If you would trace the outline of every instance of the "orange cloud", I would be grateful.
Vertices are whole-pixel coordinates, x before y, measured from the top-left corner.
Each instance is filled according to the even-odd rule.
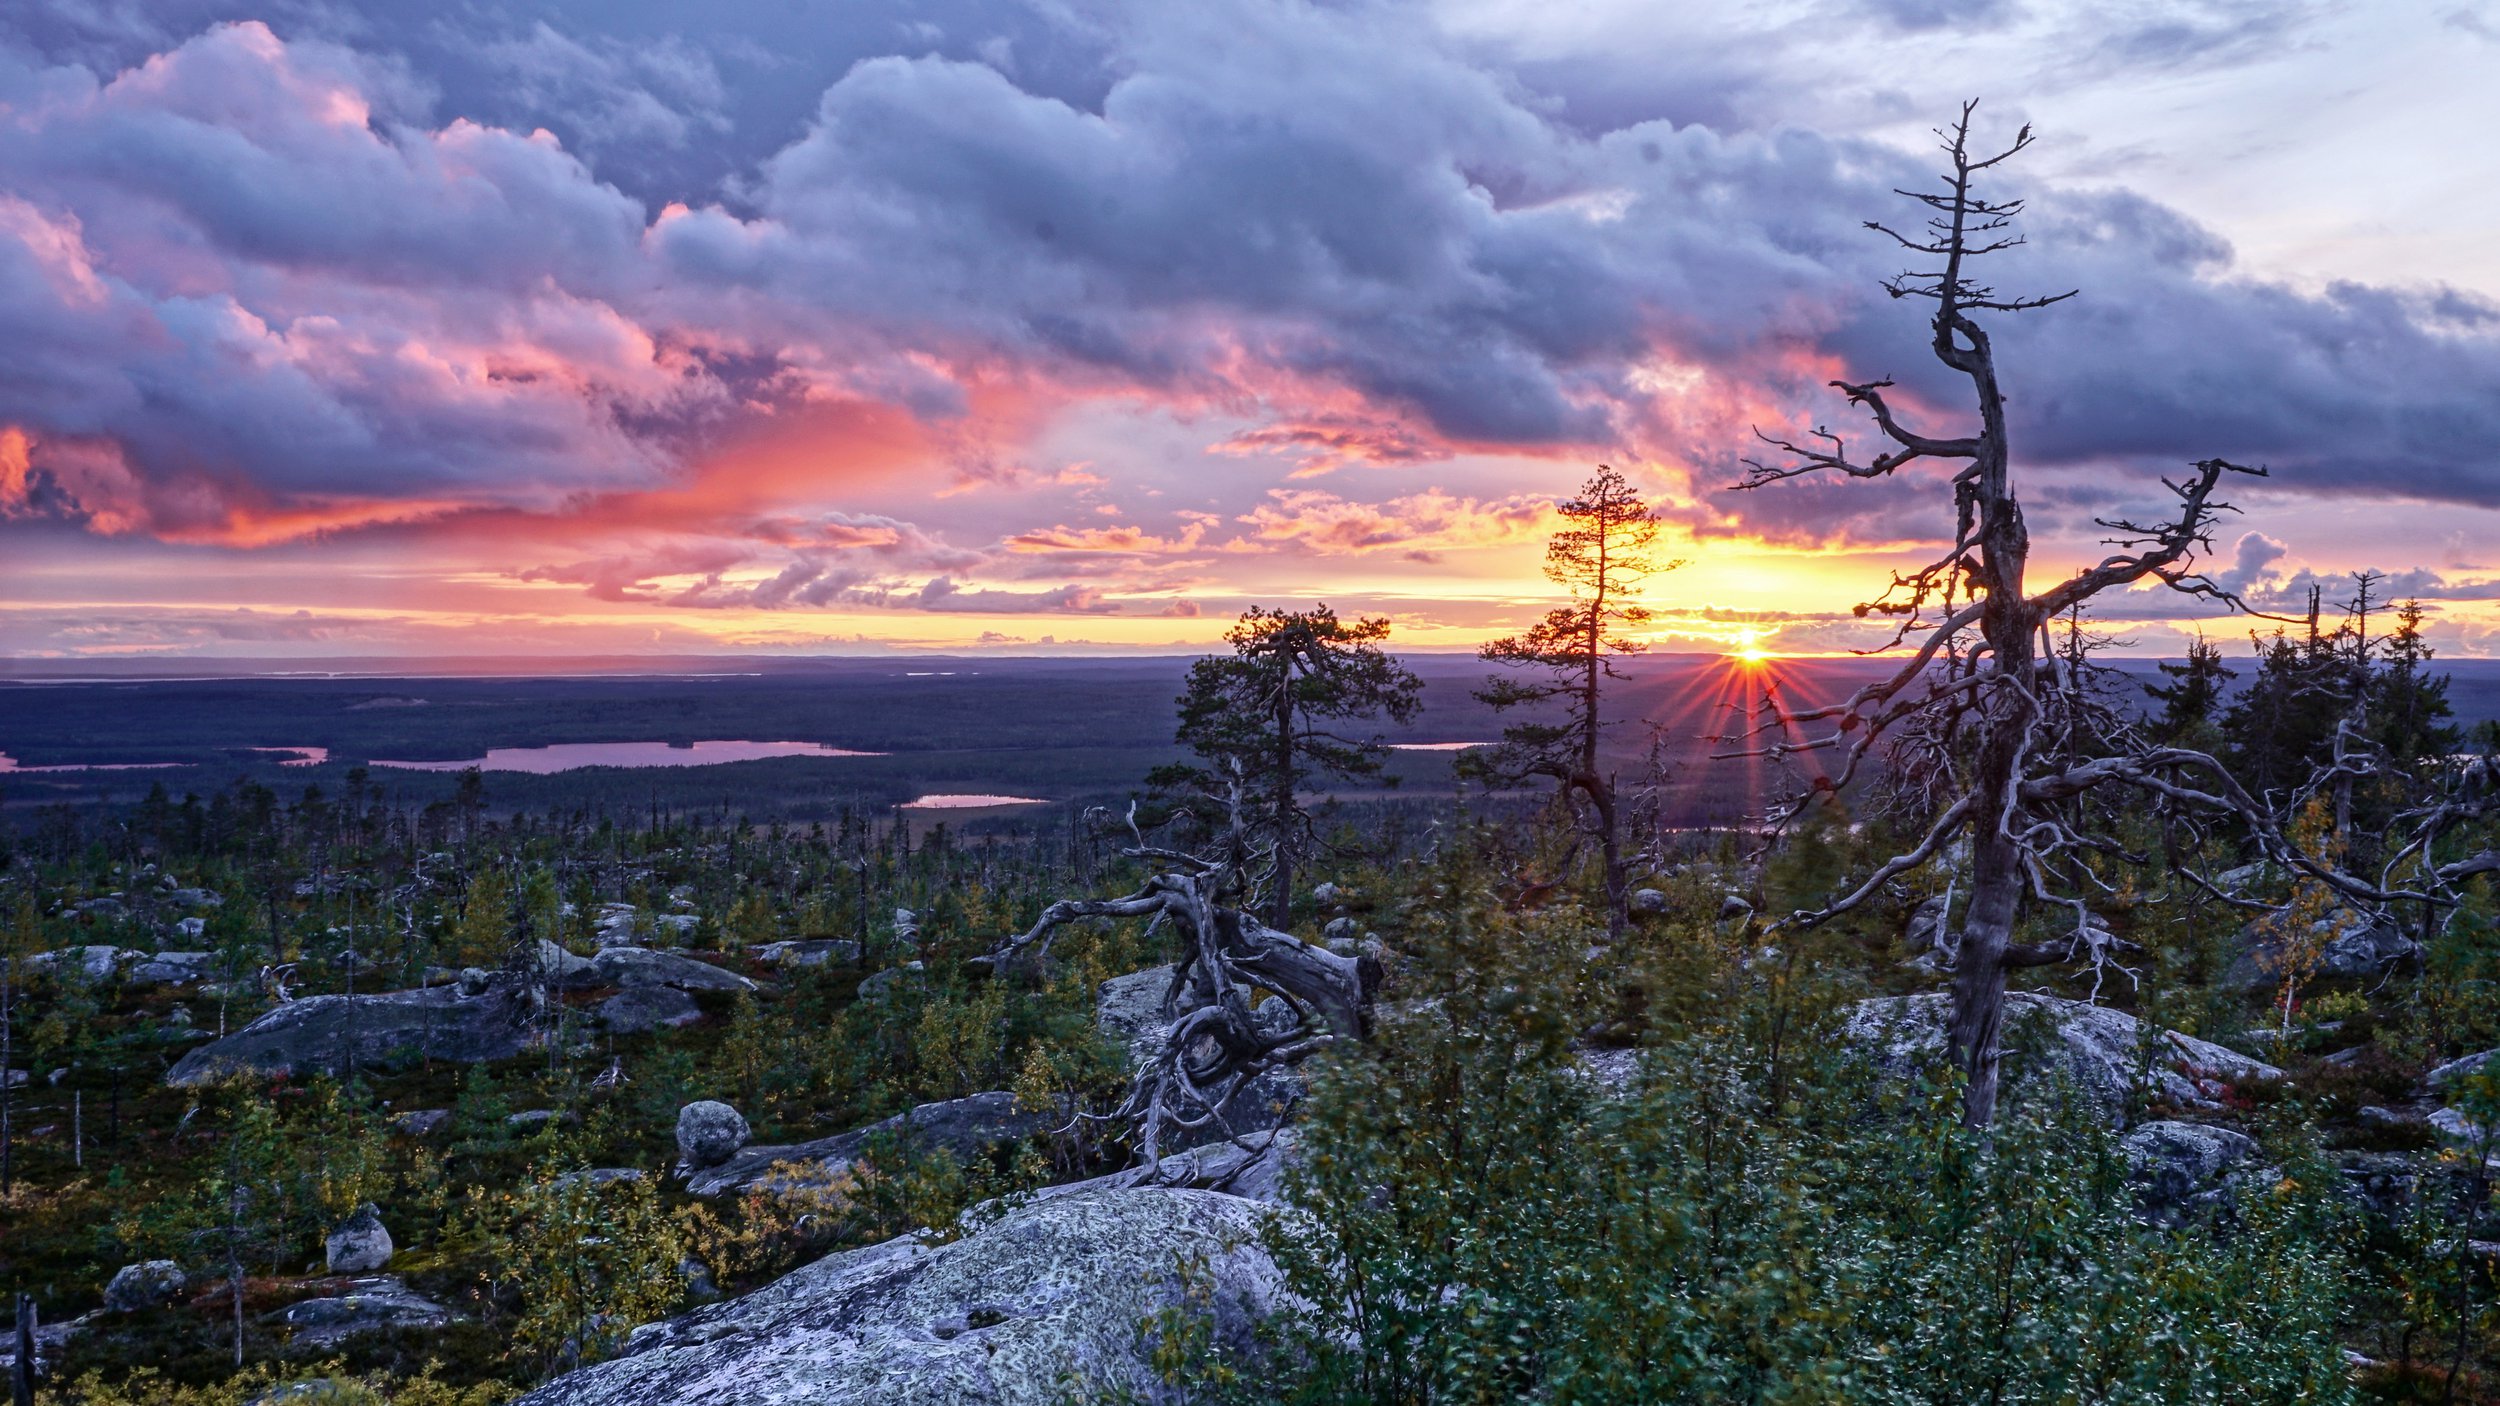
[[[1269,502],[1236,519],[1252,528],[1252,540],[1235,546],[1234,550],[1293,549],[1337,553],[1402,552],[1411,555],[1501,545],[1547,534],[1552,518],[1553,500],[1533,495],[1515,495],[1495,501],[1456,497],[1436,489],[1376,504],[1353,501],[1322,492],[1281,488],[1268,491]]]

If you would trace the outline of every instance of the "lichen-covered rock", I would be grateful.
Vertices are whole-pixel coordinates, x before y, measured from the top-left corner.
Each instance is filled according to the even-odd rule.
[[[2141,1092],[2147,1101],[2179,1108],[2212,1108],[2232,1084],[2282,1078],[2281,1070],[2215,1044],[2166,1029],[2148,1029],[2133,1016],[2108,1008],[2036,993],[2018,992],[2007,995],[2003,1028],[2009,1090],[2034,1073],[2026,1046],[2036,1037],[2042,1042],[2046,1065],[2063,1071],[2112,1123],[2122,1121],[2131,1095],[2138,1091],[2139,1046],[2149,1037],[2153,1057],[2144,1072]],[[1846,1037],[1867,1050],[1887,1071],[1898,1072],[1943,1055],[1951,998],[1942,994],[1862,1000],[1843,1026]]]
[[[2449,1086],[2478,1072],[2496,1056],[2500,1056],[2500,1049],[2474,1053],[2432,1068],[2423,1077],[2424,1084],[2434,1091],[2444,1090]]]
[[[856,964],[860,956],[860,944],[850,939],[807,938],[763,944],[753,950],[756,957],[765,962],[786,967]]]
[[[574,988],[598,984],[599,971],[592,962],[545,938],[537,940],[538,976],[556,987]]]
[[[600,980],[619,987],[668,986],[683,990],[751,991],[757,988],[752,980],[706,962],[674,953],[639,947],[613,946],[601,949],[593,960]]]
[[[171,1260],[150,1260],[124,1266],[113,1275],[104,1290],[105,1307],[111,1311],[129,1313],[162,1306],[185,1288],[186,1277],[177,1263]]]
[[[691,996],[677,988],[666,986],[638,986],[621,990],[598,1005],[596,1011],[605,1029],[616,1034],[638,1034],[666,1028],[677,1028],[696,1023],[702,1018],[702,1010]]]
[[[857,998],[864,1002],[882,1002],[890,999],[898,987],[920,984],[925,978],[923,962],[912,960],[901,965],[876,972],[862,981],[857,990]]]
[[[402,1135],[417,1138],[429,1137],[446,1126],[451,1118],[451,1109],[419,1109],[391,1114],[388,1121],[393,1131]]]
[[[540,1039],[525,993],[505,983],[484,982],[475,996],[453,986],[359,996],[329,995],[305,997],[282,1004],[233,1034],[190,1051],[168,1073],[166,1083],[177,1088],[202,1084],[230,1074],[295,1075],[342,1072],[350,1062],[369,1068],[431,1060],[454,1063],[478,1063],[510,1058],[537,1046]]]
[[[109,945],[87,945],[36,954],[26,959],[27,966],[37,970],[54,969],[69,978],[93,983],[110,980],[121,966],[139,959],[142,953]]]
[[[123,976],[127,984],[141,986],[193,984],[201,980],[213,960],[213,954],[203,951],[178,951],[168,950],[155,953],[132,966]]]
[[[749,1124],[731,1105],[715,1100],[701,1100],[683,1106],[677,1122],[675,1135],[683,1160],[692,1168],[712,1168],[726,1162],[749,1144],[752,1134]]]
[[[325,1242],[326,1265],[332,1274],[364,1274],[387,1268],[396,1248],[376,1206],[367,1202],[330,1233]]]
[[[1634,890],[1628,895],[1627,906],[1630,912],[1645,916],[1652,916],[1665,913],[1669,906],[1669,896],[1661,890],[1647,887]]]
[[[2253,1139],[2231,1129],[2172,1121],[2153,1121],[2138,1126],[2121,1139],[2120,1151],[2127,1161],[2144,1217],[2158,1224],[2176,1225],[2210,1209],[2227,1206],[2235,1190],[2236,1172],[2254,1162],[2260,1149]]]
[[[781,1180],[793,1187],[828,1185],[881,1139],[890,1138],[924,1150],[942,1150],[963,1158],[1041,1131],[1062,1121],[1053,1113],[1020,1109],[1012,1092],[997,1091],[923,1105],[874,1124],[803,1144],[748,1146],[721,1164],[693,1172],[686,1188],[700,1197],[740,1191],[765,1181],[777,1164],[789,1163],[799,1171]]]
[[[1010,1208],[997,1222],[949,1245],[914,1236],[828,1257],[750,1295],[634,1332],[620,1357],[566,1375],[521,1398],[514,1406],[761,1406],[1033,1406],[1126,1393],[1157,1402],[1172,1395],[1141,1355],[1139,1325],[1192,1292],[1178,1277],[1182,1262],[1204,1262],[1203,1300],[1221,1345],[1247,1347],[1253,1327],[1286,1297],[1281,1275],[1259,1241],[1273,1206],[1209,1191],[1095,1186]]]
[[[1097,988],[1096,1005],[1097,1025],[1106,1039],[1141,1058],[1146,1051],[1139,1046],[1159,1047],[1161,1033],[1167,1024],[1164,1014],[1164,1000],[1172,985],[1174,967],[1163,965],[1107,979]]]
[[[291,1343],[296,1348],[331,1348],[358,1334],[393,1329],[440,1328],[459,1316],[450,1309],[411,1290],[395,1276],[377,1275],[354,1280],[341,1292],[303,1300],[263,1316],[262,1320],[292,1328]]]
[[[2310,971],[2314,976],[2376,979],[2415,953],[2417,943],[2397,927],[2378,916],[2340,908],[2312,923],[2309,939],[2315,953]],[[2257,988],[2279,982],[2281,939],[2262,922],[2250,925],[2242,935],[2242,950],[2221,978],[2226,985]]]

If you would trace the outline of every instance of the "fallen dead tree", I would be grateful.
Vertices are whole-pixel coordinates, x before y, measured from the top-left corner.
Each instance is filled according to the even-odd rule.
[[[1165,1022],[1160,1040],[1147,1043],[1124,1102],[1109,1114],[1076,1116],[1128,1122],[1135,1130],[1141,1179],[1156,1177],[1167,1134],[1212,1131],[1232,1141],[1242,1135],[1227,1113],[1233,1097],[1264,1072],[1288,1067],[1337,1042],[1368,1038],[1381,965],[1369,956],[1343,956],[1268,926],[1250,914],[1258,896],[1234,863],[1141,844],[1122,853],[1160,869],[1133,892],[1117,898],[1064,900],[1051,904],[1027,931],[1007,937],[986,960],[995,972],[1042,960],[1056,936],[1074,922],[1146,918],[1149,933],[1169,932],[1182,943],[1159,1012]]]

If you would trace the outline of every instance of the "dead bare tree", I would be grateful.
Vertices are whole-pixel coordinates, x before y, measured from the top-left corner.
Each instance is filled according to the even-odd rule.
[[[1968,1076],[1964,1119],[1976,1127],[1992,1121],[1997,1096],[1999,1039],[2008,973],[2019,968],[2068,961],[2110,962],[2114,942],[2080,897],[2100,884],[2088,861],[2114,851],[2114,841],[2081,827],[2066,802],[2105,782],[2126,780],[2157,791],[2181,786],[2172,776],[2212,759],[2131,745],[2123,729],[2076,713],[2086,692],[2049,640],[2050,624],[2104,591],[2152,579],[2185,594],[2238,607],[2235,597],[2193,567],[2225,505],[2213,496],[2226,475],[2263,473],[2213,457],[2167,487],[2177,500],[2174,516],[2154,524],[2108,518],[2110,555],[2041,593],[2026,590],[2030,540],[2017,493],[1995,350],[1978,314],[2033,312],[2074,295],[2006,296],[1972,278],[1971,261],[2022,243],[2010,229],[2024,202],[1981,196],[1981,177],[2031,144],[2027,125],[2006,148],[1982,157],[1971,149],[1971,103],[1939,137],[1950,165],[1939,191],[1901,191],[1929,211],[1924,231],[1908,235],[1871,221],[1869,226],[1935,263],[1888,280],[1887,293],[1933,302],[1931,350],[1969,384],[1977,425],[1959,434],[1934,435],[1909,426],[1886,398],[1891,381],[1833,382],[1852,405],[1867,409],[1890,446],[1860,460],[1840,435],[1818,426],[1804,442],[1761,436],[1782,458],[1747,461],[1746,490],[1818,472],[1875,480],[1927,462],[1948,464],[1957,522],[1949,548],[1857,610],[1898,619],[1889,649],[1911,648],[1902,667],[1837,704],[1799,711],[1767,696],[1757,737],[1780,736],[1721,756],[1836,752],[1838,767],[1772,815],[1775,824],[1795,818],[1820,792],[1847,787],[1881,746],[1923,797],[1927,822],[1918,843],[1825,907],[1782,920],[1813,925],[1850,910],[1968,835],[1972,883],[1954,967],[1950,1044]],[[2069,908],[2075,923],[2065,941],[2017,945],[2015,927],[2027,900]],[[2077,726],[2088,724],[2106,753],[2078,761]],[[1827,723],[1822,734],[1791,742],[1790,729]]]
[[[1131,825],[1136,842],[1121,853],[1161,869],[1133,892],[1117,898],[1064,900],[1051,904],[1029,930],[1004,938],[985,961],[995,973],[1045,958],[1052,940],[1069,924],[1091,920],[1145,918],[1151,931],[1171,931],[1183,947],[1162,1000],[1163,1032],[1141,1060],[1125,1103],[1102,1119],[1128,1122],[1136,1131],[1142,1175],[1157,1175],[1167,1131],[1192,1133],[1209,1128],[1238,1139],[1231,1117],[1235,1100],[1262,1072],[1291,1065],[1338,1041],[1367,1039],[1381,968],[1373,957],[1340,955],[1268,926],[1246,910],[1255,893],[1237,858],[1247,847],[1224,841],[1210,847],[1216,858],[1148,845]],[[1254,1005],[1255,992],[1270,993]]]

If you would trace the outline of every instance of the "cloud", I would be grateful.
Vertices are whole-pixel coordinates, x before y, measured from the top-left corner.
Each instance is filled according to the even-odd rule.
[[[2289,553],[2288,545],[2252,530],[2244,534],[2236,541],[2230,566],[2212,575],[2215,583],[2227,592],[2244,598],[2269,583],[2274,564]]]
[[[0,30],[0,416],[23,439],[0,513],[90,533],[248,543],[370,529],[599,535],[512,559],[614,599],[799,604],[909,598],[915,609],[1107,610],[1099,587],[973,588],[1061,558],[1068,576],[1216,547],[1217,528],[1024,527],[1080,517],[1087,491],[1143,471],[1039,445],[1049,428],[1091,403],[1220,426],[1203,495],[1236,548],[1414,559],[1542,533],[1541,502],[1446,476],[1447,490],[1313,494],[1275,481],[1369,464],[1399,471],[1498,455],[1645,463],[1695,534],[1873,546],[1933,539],[1946,524],[1932,484],[1719,495],[1751,426],[1846,425],[1828,378],[1899,373],[1905,407],[1949,426],[1962,391],[1924,364],[1917,316],[1874,291],[1896,255],[1866,230],[1933,161],[1874,142],[1766,120],[1700,66],[1668,73],[1648,107],[1402,5],[864,6],[809,41],[764,6],[680,35],[639,11],[481,9],[471,34],[354,6],[285,6],[266,24],[205,0],[177,9],[42,3]],[[2017,453],[2048,472],[2026,498],[2083,517],[2129,472],[2216,453],[2273,466],[2280,491],[2500,505],[2500,309],[2456,289],[2265,282],[2213,232],[2137,193],[2047,185],[2016,172],[2033,242],[1999,261],[2002,285],[2084,295],[2000,331]],[[1943,21],[1990,36],[2060,24],[2076,67],[2244,64],[2306,23],[2239,0],[2048,19],[1992,0],[1861,0],[1841,28],[1891,44]],[[955,491],[921,526],[846,500],[854,485],[900,464],[924,499]],[[686,570],[649,574],[640,534],[703,539]]]
[[[1199,550],[1210,525],[1203,521],[1188,521],[1172,536],[1159,535],[1135,526],[1072,527],[1061,525],[1018,532],[1003,540],[1004,549],[1013,554],[1135,559],[1189,553]]]
[[[1004,614],[1109,614],[1121,611],[1120,604],[1103,599],[1095,588],[1076,583],[1036,592],[968,588],[948,577],[933,578],[907,599],[911,605],[924,610],[951,613]]]
[[[1247,542],[1236,544],[1237,549],[1287,549],[1331,553],[1422,553],[1496,545],[1545,535],[1552,521],[1553,499],[1521,494],[1494,501],[1457,497],[1436,490],[1369,505],[1315,490],[1271,489],[1267,501],[1237,519],[1251,528]]]

